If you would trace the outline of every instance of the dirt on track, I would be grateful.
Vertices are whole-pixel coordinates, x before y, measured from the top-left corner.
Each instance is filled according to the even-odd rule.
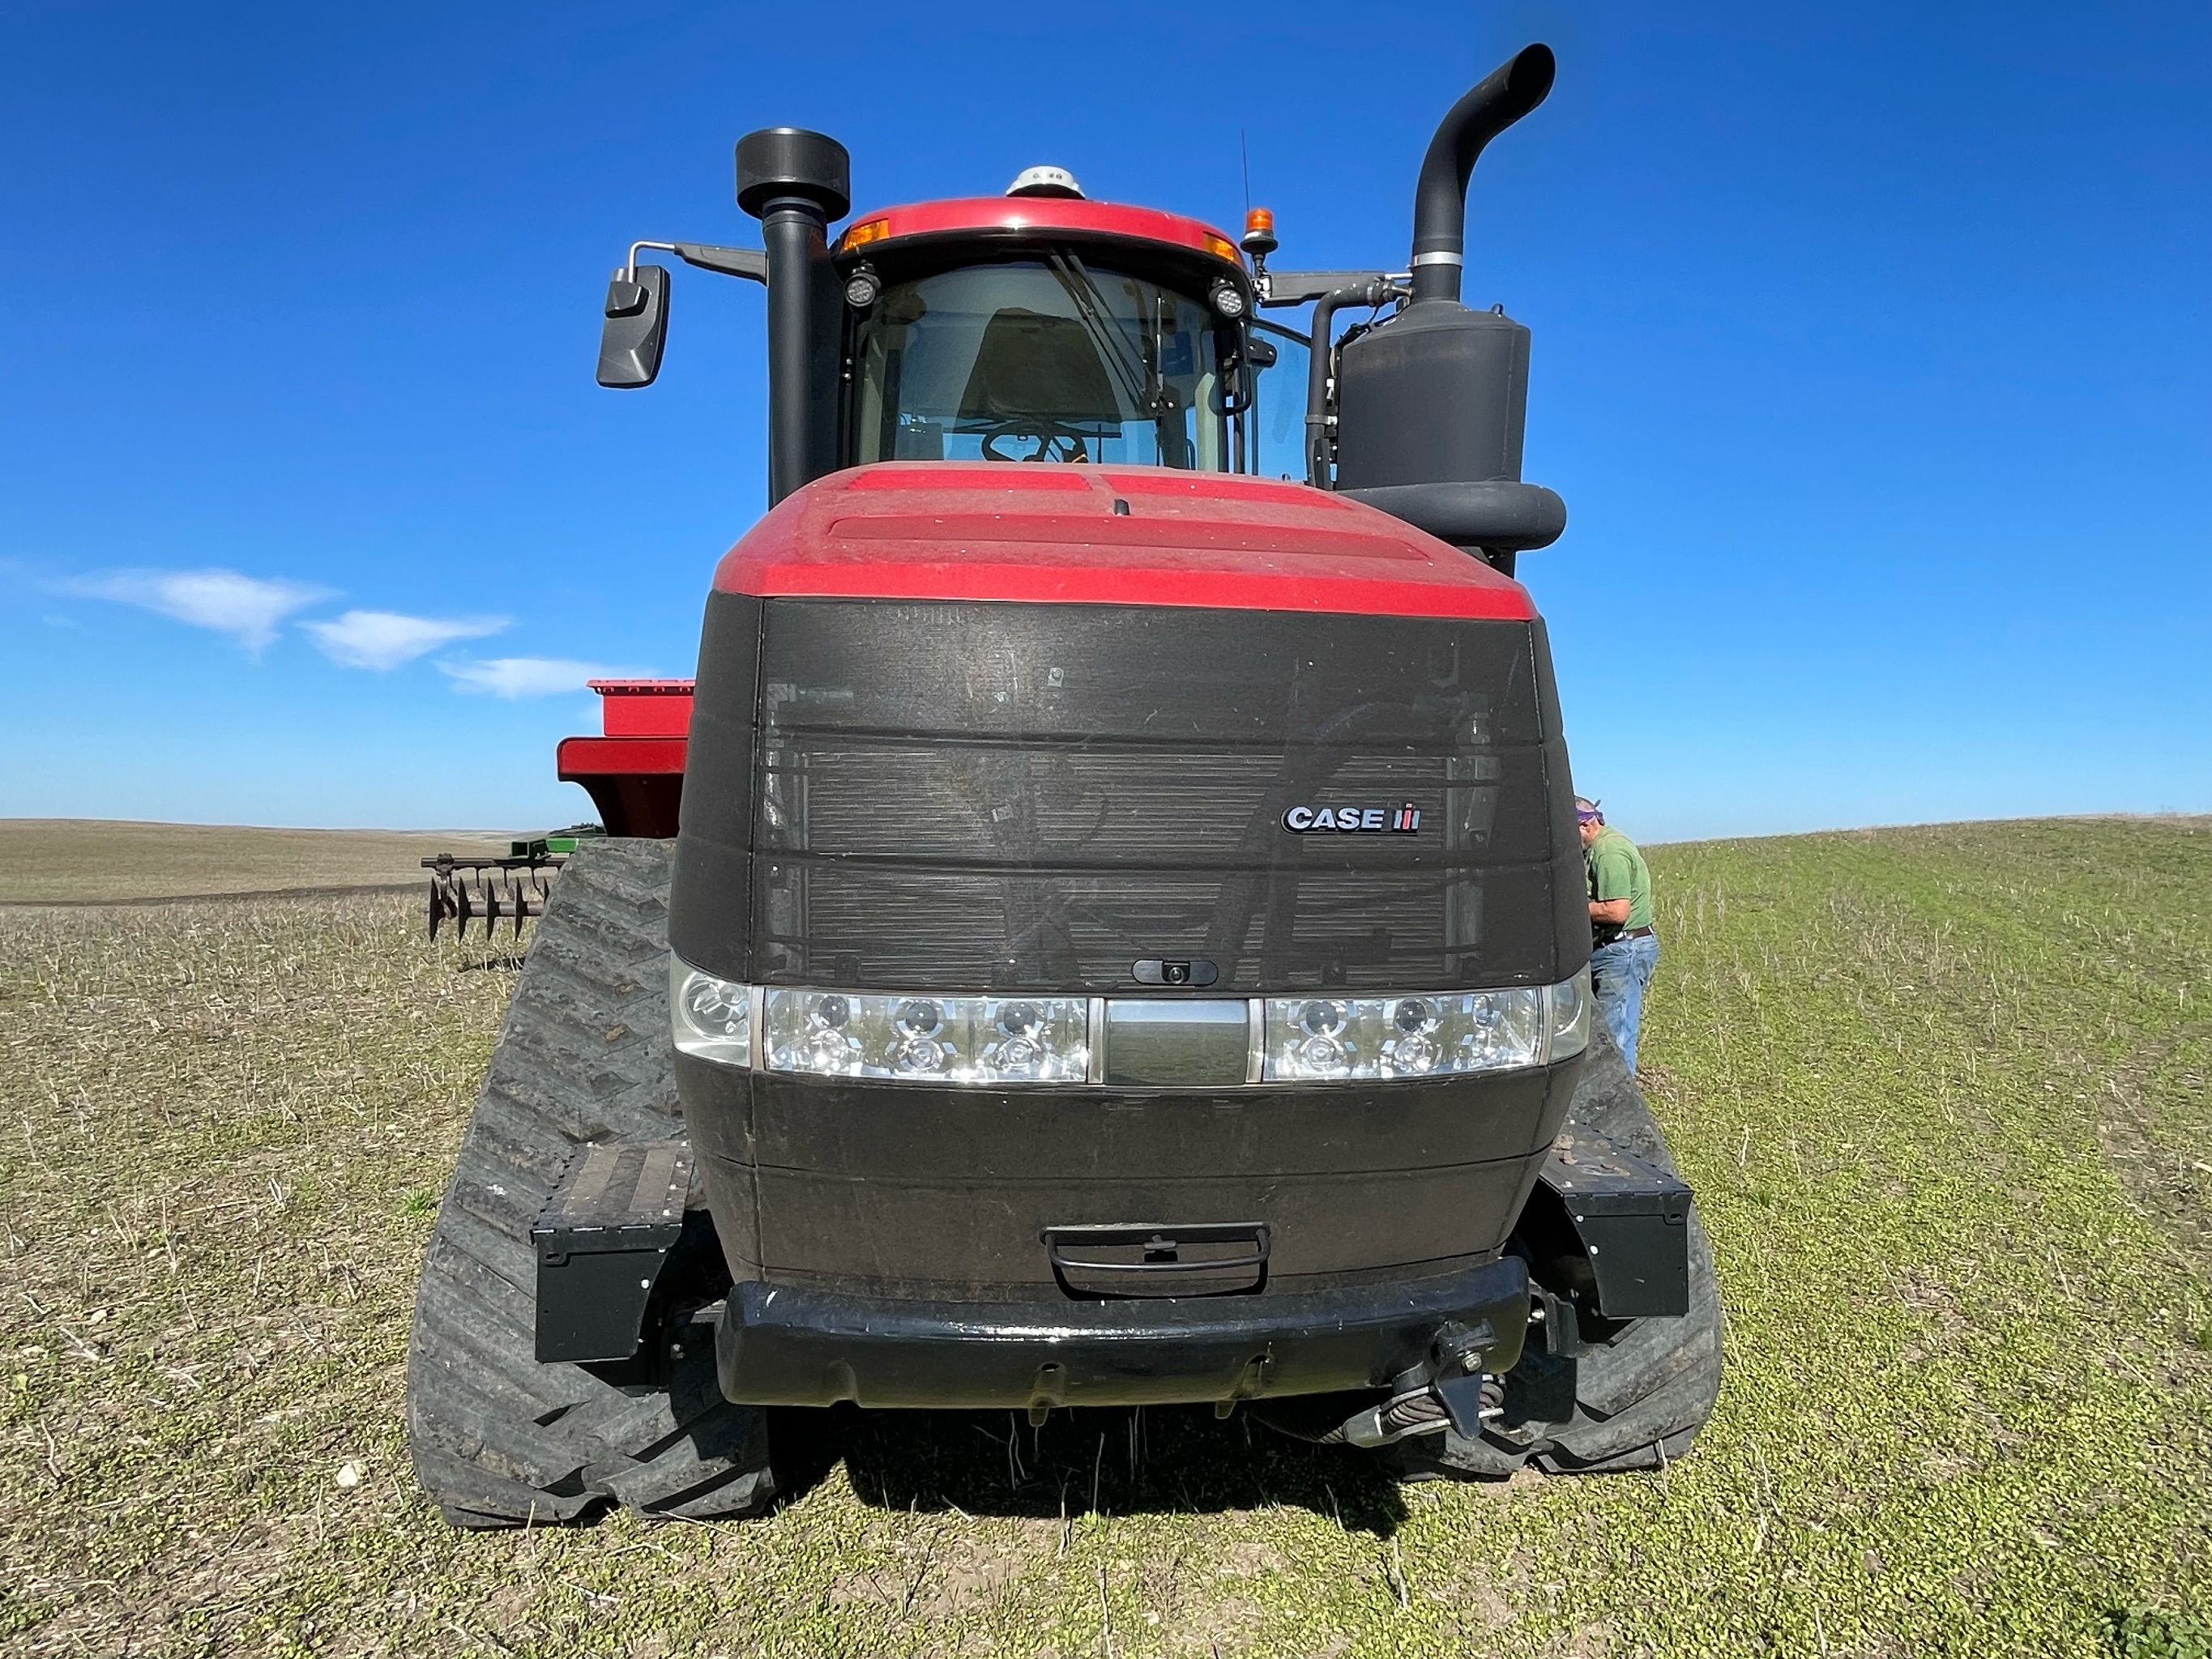
[[[0,912],[0,1652],[33,1654],[2175,1654],[2212,1613],[2212,1273],[2202,1229],[2212,1165],[2212,837],[2200,823],[1975,825],[1654,849],[1662,957],[1647,1020],[1648,1085],[1711,1231],[1729,1321],[1728,1383],[1705,1439],[1667,1471],[1598,1481],[1398,1488],[1354,1451],[1292,1446],[1199,1411],[1056,1414],[1040,1437],[1001,1414],[790,1414],[778,1423],[794,1495],[765,1521],[455,1535],[414,1490],[399,1424],[404,1346],[419,1257],[512,982],[505,942],[424,945],[411,897],[374,896]]]

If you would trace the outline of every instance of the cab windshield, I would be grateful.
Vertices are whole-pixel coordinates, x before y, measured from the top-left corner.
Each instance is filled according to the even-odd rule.
[[[887,288],[857,328],[854,463],[905,459],[1131,463],[1221,471],[1231,464],[1221,393],[1222,339],[1212,311],[1201,301],[1135,276],[1091,264],[1065,250],[1039,259],[963,267]]]

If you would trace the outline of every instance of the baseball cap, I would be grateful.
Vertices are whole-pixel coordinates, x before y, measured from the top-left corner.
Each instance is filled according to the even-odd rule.
[[[1577,823],[1597,822],[1602,823],[1605,820],[1598,802],[1577,796],[1575,800]]]

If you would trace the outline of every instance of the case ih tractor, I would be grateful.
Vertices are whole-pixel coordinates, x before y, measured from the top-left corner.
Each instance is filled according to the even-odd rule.
[[[409,1426],[420,1480],[458,1525],[566,1521],[612,1502],[691,1518],[754,1511],[776,1492],[769,1408],[1060,1410],[1183,1404],[1368,1450],[1410,1476],[1644,1468],[1685,1450],[1716,1398],[1720,1329],[1710,1253],[1656,1124],[1592,1010],[1586,884],[1546,631],[1512,564],[1564,526],[1559,497],[1519,479],[1529,333],[1460,301],[1466,189],[1478,153],[1549,91],[1553,54],[1534,46],[1474,88],[1447,114],[1420,167],[1407,272],[1274,272],[1264,214],[1238,243],[1188,217],[1085,199],[1066,173],[1034,168],[1006,194],[848,214],[848,154],[821,134],[775,128],[737,145],[737,202],[762,223],[763,251],[660,242],[689,264],[764,283],[769,335],[771,508],[719,563],[707,604],[695,686],[609,688],[609,735],[564,744],[562,771],[590,786],[611,835],[579,846],[552,886],[428,1252],[409,1354]],[[600,382],[643,386],[658,371],[669,277],[632,250],[606,299]],[[1310,304],[1306,335],[1260,319]]]

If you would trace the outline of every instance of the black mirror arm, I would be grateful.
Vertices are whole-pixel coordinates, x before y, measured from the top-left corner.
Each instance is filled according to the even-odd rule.
[[[769,280],[768,258],[764,251],[684,242],[674,243],[672,249],[690,265],[719,273],[754,281],[765,286]]]
[[[626,267],[626,279],[634,283],[638,250],[648,248],[672,252],[694,267],[755,281],[765,285],[769,281],[767,255],[762,251],[688,242],[676,242],[641,240],[630,245]]]
[[[1275,307],[1307,303],[1352,284],[1373,282],[1389,282],[1403,284],[1410,280],[1406,273],[1388,274],[1376,271],[1268,271],[1255,280],[1261,307]]]

